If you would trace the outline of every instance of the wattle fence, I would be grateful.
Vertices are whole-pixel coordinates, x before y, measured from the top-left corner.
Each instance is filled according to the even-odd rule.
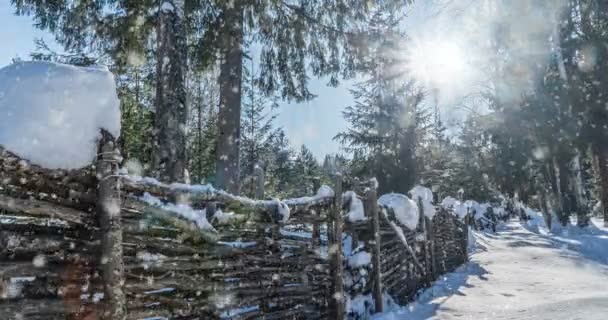
[[[42,169],[0,148],[0,319],[328,319],[357,318],[349,306],[356,297],[369,296],[373,303],[372,312],[383,311],[383,296],[387,294],[400,303],[411,301],[417,291],[428,285],[440,275],[453,270],[467,259],[467,226],[445,209],[439,209],[431,220],[421,212],[417,229],[397,228],[389,208],[378,205],[374,184],[350,183],[338,175],[332,189],[323,186],[317,195],[289,200],[254,200],[225,193],[206,186],[166,185],[150,179],[137,179],[119,174],[119,158],[111,137],[105,137],[100,145],[99,156],[94,166],[72,171]],[[364,218],[353,222],[346,218],[349,204],[344,189],[354,189],[355,195],[364,202]]]

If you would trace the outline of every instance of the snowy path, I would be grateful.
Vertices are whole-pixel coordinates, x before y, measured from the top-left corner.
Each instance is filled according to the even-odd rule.
[[[390,320],[423,319],[548,319],[570,319],[593,320],[608,319],[608,231],[604,229],[598,230],[593,234],[573,235],[565,237],[557,237],[530,232],[515,221],[507,224],[505,228],[496,235],[477,235],[478,252],[473,255],[470,262],[458,271],[447,276],[421,295],[418,303],[410,304],[409,309],[405,308],[374,317],[374,319]]]

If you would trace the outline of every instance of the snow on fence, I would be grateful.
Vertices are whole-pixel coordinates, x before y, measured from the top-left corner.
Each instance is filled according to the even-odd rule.
[[[356,184],[353,192],[342,193],[342,177],[337,177],[333,189],[319,185],[317,195],[289,200],[256,200],[235,196],[208,186],[168,185],[152,179],[121,175],[118,165],[119,158],[110,135],[104,134],[95,165],[76,170],[44,169],[0,148],[0,312],[9,318],[40,319],[91,318],[125,319],[203,318],[208,319],[338,319],[353,316],[358,296],[372,295],[377,310],[382,310],[383,295],[388,294],[401,303],[409,301],[420,288],[466,261],[467,227],[447,209],[429,210],[424,199],[420,198],[417,205],[418,223],[412,223],[411,211],[377,199],[374,182]]]
[[[427,286],[441,275],[452,271],[467,261],[467,226],[449,209],[438,207],[436,211],[429,200],[415,192],[416,188],[409,192],[417,199],[417,204],[403,195],[392,194],[381,197],[379,207],[374,188],[369,187],[359,193],[366,205],[366,218],[360,221],[348,222],[346,228],[347,255],[360,256],[362,252],[371,253],[371,263],[363,267],[359,264],[348,264],[345,271],[350,306],[347,306],[351,318],[366,318],[370,314],[383,311],[385,302],[394,300],[402,305],[411,301],[419,289]],[[366,300],[370,302],[366,308],[357,303]],[[386,293],[393,299],[386,300]]]

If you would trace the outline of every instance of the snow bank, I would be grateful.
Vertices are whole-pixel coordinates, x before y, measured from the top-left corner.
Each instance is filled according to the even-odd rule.
[[[477,219],[481,219],[487,211],[491,206],[490,204],[486,203],[480,203],[482,204],[477,204],[472,207],[473,210],[475,210],[475,214],[474,218]]]
[[[195,210],[189,206],[185,204],[178,204],[168,203],[164,204],[159,198],[153,196],[146,192],[141,199],[143,201],[148,204],[176,214],[178,216],[193,222],[202,230],[217,232],[214,228],[208,221],[206,218],[205,212],[201,210]]]
[[[353,297],[347,296],[345,307],[348,315],[350,315],[349,319],[371,319],[375,309],[375,304],[371,294],[364,295],[360,294]],[[383,304],[386,312],[398,310],[399,306],[393,299],[391,296],[384,292],[382,297],[383,301]],[[378,316],[377,313],[374,317]]]
[[[379,204],[385,207],[393,209],[396,218],[400,223],[408,228],[408,229],[413,230],[417,227],[419,219],[419,215],[418,208],[417,204],[406,196],[401,194],[392,193],[390,194],[386,194],[382,196],[378,199],[378,204]]]
[[[543,217],[542,213],[536,211],[522,204],[520,206],[528,217],[528,220],[522,223],[526,229],[536,233],[541,233],[541,231],[547,228],[544,217]],[[558,225],[560,223],[555,223]]]
[[[349,211],[347,214],[348,220],[351,222],[361,221],[365,220],[364,206],[362,201],[358,197],[354,191],[348,191],[343,194],[343,202],[349,201]]]
[[[101,127],[116,137],[120,135],[120,109],[113,75],[106,68],[82,68],[48,62],[19,62],[0,69],[0,145],[35,164],[52,169],[75,169],[90,165],[97,152],[96,140],[99,136]]]
[[[371,256],[368,252],[364,251],[360,251],[348,257],[348,263],[349,267],[354,268],[358,268],[369,265],[371,262]]]
[[[431,189],[421,186],[416,186],[409,191],[409,192],[412,197],[413,201],[420,199],[422,203],[424,215],[430,219],[434,218],[435,212],[435,207],[433,204],[433,194]]]

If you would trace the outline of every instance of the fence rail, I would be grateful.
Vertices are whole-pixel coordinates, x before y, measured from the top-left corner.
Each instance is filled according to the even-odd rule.
[[[0,148],[0,312],[10,318],[39,319],[139,319],[158,317],[175,319],[210,318],[244,319],[340,319],[347,316],[346,300],[359,294],[371,294],[375,302],[375,311],[382,311],[382,294],[387,293],[402,303],[408,302],[417,290],[427,285],[439,275],[452,270],[466,260],[466,226],[445,209],[440,209],[433,219],[423,218],[415,231],[397,226],[385,208],[378,206],[374,185],[355,184],[359,197],[365,201],[365,220],[351,223],[347,218],[340,177],[336,177],[333,192],[325,187],[318,195],[288,200],[254,200],[229,194],[208,186],[166,185],[151,179],[120,176],[117,171],[116,153],[112,139],[106,136],[100,147],[100,155],[94,167],[71,171],[42,169]],[[179,210],[182,203],[198,214],[204,214],[212,228],[205,229],[191,219],[144,200],[148,195]],[[349,262],[353,248],[370,252],[371,264],[352,266]],[[368,273],[359,272],[362,267],[368,269]],[[228,211],[236,213],[225,219]]]

